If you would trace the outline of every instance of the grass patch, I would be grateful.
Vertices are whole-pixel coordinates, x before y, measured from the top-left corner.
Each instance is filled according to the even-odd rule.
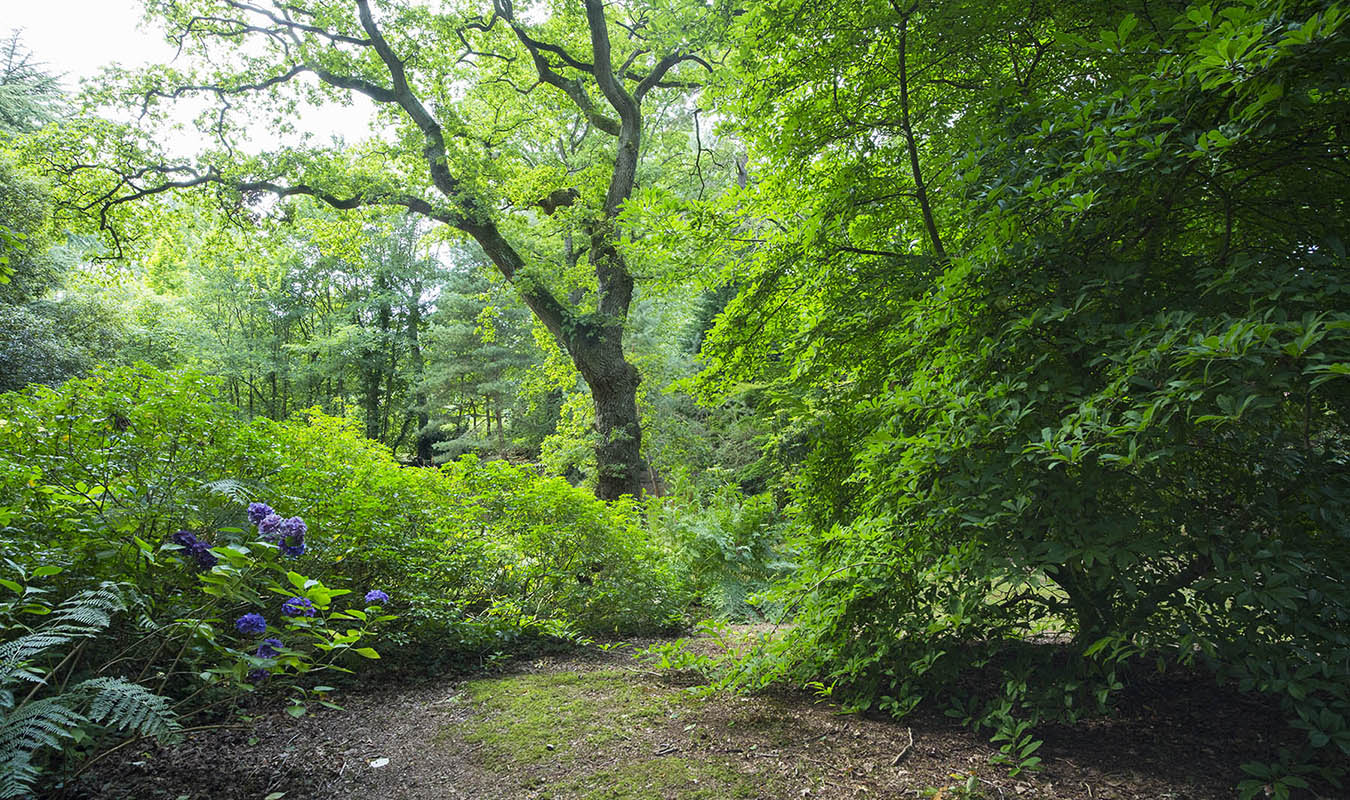
[[[466,742],[480,742],[515,764],[533,764],[573,753],[580,745],[598,747],[631,737],[635,730],[678,715],[683,698],[676,692],[662,691],[649,685],[636,683],[629,674],[619,669],[585,673],[564,672],[525,675],[475,681],[465,687],[469,698],[483,709],[483,715],[461,728]]]
[[[540,673],[474,681],[465,686],[465,697],[476,707],[473,717],[441,733],[483,745],[488,755],[481,763],[491,772],[539,800],[744,800],[782,797],[786,789],[783,780],[755,763],[742,765],[743,770],[693,743],[709,737],[709,727],[724,724],[705,719],[705,709],[684,692],[654,684],[624,670]],[[725,723],[745,730],[754,738],[789,739],[796,725],[775,712],[747,709]],[[682,742],[680,755],[659,754],[656,746]]]

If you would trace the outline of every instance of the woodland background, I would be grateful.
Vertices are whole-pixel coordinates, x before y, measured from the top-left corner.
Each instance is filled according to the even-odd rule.
[[[1238,780],[1242,796],[1339,791],[1350,751],[1350,284],[1346,255],[1350,184],[1350,9],[1340,2],[843,2],[683,0],[416,3],[409,0],[145,0],[146,18],[180,53],[175,62],[134,71],[113,67],[68,96],[16,31],[0,51],[0,383],[0,537],[7,563],[0,600],[0,797],[52,785],[129,735],[173,737],[226,713],[241,694],[273,691],[301,716],[348,670],[460,670],[539,644],[678,630],[701,618],[783,624],[743,654],[718,660],[670,649],[661,658],[729,689],[798,686],[898,717],[931,705],[992,736],[1011,771],[1037,769],[1038,726],[1108,713],[1117,694],[1150,672],[1197,673],[1278,706],[1292,733]],[[303,132],[306,110],[360,96],[374,108],[370,136],[354,141]],[[258,503],[301,522],[301,555],[271,546]],[[245,616],[256,613],[278,637],[259,642]]]

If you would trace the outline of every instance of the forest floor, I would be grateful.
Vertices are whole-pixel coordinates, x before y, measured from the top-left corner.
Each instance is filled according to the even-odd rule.
[[[900,722],[841,714],[836,706],[801,693],[701,696],[689,690],[689,675],[652,671],[626,653],[587,651],[519,662],[497,675],[367,689],[340,698],[345,710],[324,709],[298,720],[280,712],[264,716],[248,728],[204,731],[175,746],[128,748],[91,771],[72,792],[77,797],[138,800],[301,800],[313,798],[577,800],[863,798],[1130,800],[1207,800],[1234,797],[1242,762],[1269,756],[1270,736],[1284,727],[1277,719],[1199,680],[1161,684],[1126,697],[1117,716],[1044,732],[1041,770],[1015,776],[989,760],[997,751],[987,740],[939,714],[916,714]]]

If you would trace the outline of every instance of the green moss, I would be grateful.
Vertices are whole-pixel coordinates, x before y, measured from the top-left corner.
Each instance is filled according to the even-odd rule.
[[[462,728],[466,741],[482,743],[515,764],[538,763],[574,753],[582,745],[597,747],[630,737],[635,730],[678,714],[682,699],[678,692],[665,691],[635,682],[627,672],[615,670],[580,674],[571,672],[526,675],[472,682],[466,687],[469,698],[480,706],[485,713]]]
[[[470,682],[464,693],[477,709],[473,718],[444,732],[485,746],[484,765],[537,798],[557,800],[647,800],[651,798],[711,800],[785,797],[783,782],[774,775],[738,772],[733,766],[692,748],[677,756],[643,757],[653,742],[641,740],[655,728],[655,741],[668,742],[671,736],[693,737],[684,717],[696,717],[689,695],[643,681],[627,671],[612,670],[586,673],[566,672],[533,674]],[[776,737],[786,736],[791,723],[772,712],[738,714],[737,725]],[[617,749],[626,752],[618,767],[611,745],[627,740],[638,740]]]

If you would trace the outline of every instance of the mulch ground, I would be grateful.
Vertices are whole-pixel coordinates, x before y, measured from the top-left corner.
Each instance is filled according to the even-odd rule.
[[[324,709],[298,720],[281,713],[267,714],[246,728],[203,731],[170,748],[148,743],[105,760],[61,796],[105,800],[302,800],[308,798],[379,798],[383,800],[429,800],[433,798],[558,798],[636,794],[587,795],[586,778],[637,759],[682,758],[753,777],[758,788],[748,797],[870,798],[967,797],[962,788],[974,774],[979,797],[1081,800],[1215,800],[1234,797],[1242,762],[1270,757],[1271,739],[1285,727],[1277,717],[1197,679],[1152,684],[1126,697],[1116,717],[1043,730],[1042,769],[1014,777],[989,761],[996,749],[984,738],[937,714],[916,714],[900,722],[840,714],[835,706],[798,694],[719,696],[683,703],[681,717],[626,731],[624,739],[594,748],[569,748],[569,757],[519,768],[462,732],[483,712],[464,692],[467,678],[372,689],[338,698],[346,710]],[[622,653],[583,652],[516,664],[515,673],[618,670],[656,696],[683,691],[680,676],[653,672]],[[710,797],[693,782],[688,788],[665,789],[651,797]]]

